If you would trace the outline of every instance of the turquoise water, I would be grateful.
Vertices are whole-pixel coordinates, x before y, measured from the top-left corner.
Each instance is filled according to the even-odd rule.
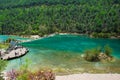
[[[10,36],[6,35],[0,35],[0,42],[2,42],[8,39],[9,38],[15,39],[18,40],[31,40],[28,38],[23,38],[18,36],[14,36],[10,35],[12,36],[8,35]]]
[[[37,50],[38,48],[38,51],[45,49],[46,50],[61,51],[76,52],[74,53],[78,52],[76,53],[82,53],[84,50],[92,48],[99,46],[103,47],[103,45],[104,47],[107,43],[113,50],[112,56],[113,55],[119,58],[120,58],[120,53],[119,55],[120,49],[120,39],[98,39],[90,38],[86,36],[72,35],[57,35],[53,37],[43,38],[45,39],[36,40],[31,42],[23,43],[23,45],[30,48],[35,49]]]
[[[6,35],[0,35],[0,42],[6,41],[5,40],[9,37]]]
[[[31,61],[29,69],[35,70],[33,69],[47,68],[51,68],[55,71],[59,73],[64,73],[89,72],[95,72],[99,73],[104,72],[120,73],[120,39],[98,39],[90,38],[86,36],[72,35],[56,35],[54,36],[36,40],[29,42],[27,42],[20,44],[28,48],[30,51],[28,54],[23,57],[22,58],[9,61],[9,63],[6,69],[8,70],[13,68],[17,68],[26,60],[24,59],[28,59]],[[97,62],[93,63],[85,61],[81,56],[85,50],[93,48],[99,46],[103,47],[103,46],[107,44],[113,49],[112,55],[116,57],[117,60],[115,62],[107,63],[103,63]]]

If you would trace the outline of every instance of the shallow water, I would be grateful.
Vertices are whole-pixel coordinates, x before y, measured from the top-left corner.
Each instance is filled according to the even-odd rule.
[[[3,42],[9,38],[18,40],[22,41],[23,40],[31,40],[28,38],[23,38],[19,36],[7,35],[0,35],[0,42]]]
[[[9,61],[9,63],[6,69],[9,70],[13,68],[18,68],[24,62],[26,58],[30,60],[31,61],[29,69],[34,70],[36,70],[42,68],[51,68],[56,72],[59,74],[67,73],[75,73],[79,72],[81,73],[85,72],[96,73],[120,73],[120,39],[98,39],[90,38],[86,36],[72,35],[56,35],[52,37],[49,37],[33,41],[29,42],[22,43],[21,45],[22,45],[28,48],[30,51],[28,54],[23,57],[22,58]],[[93,48],[99,46],[103,47],[103,46],[107,44],[111,46],[109,47],[112,47],[113,51],[112,55],[116,57],[117,60],[115,62],[107,63],[93,62],[95,63],[88,62],[84,60],[81,56],[81,55],[84,51],[84,50]]]

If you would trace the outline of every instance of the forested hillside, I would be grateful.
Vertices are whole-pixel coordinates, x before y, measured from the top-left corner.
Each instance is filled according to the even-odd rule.
[[[94,32],[95,33],[106,33],[118,35],[120,34],[120,0],[0,0],[0,34],[15,34],[22,35],[27,34],[25,35],[33,34],[37,34],[41,35],[48,34],[56,32],[68,32],[75,33],[73,32],[80,33],[86,33],[90,34]]]

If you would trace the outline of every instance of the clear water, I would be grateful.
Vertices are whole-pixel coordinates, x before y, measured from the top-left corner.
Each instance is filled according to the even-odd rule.
[[[23,64],[26,58],[30,60],[31,61],[29,69],[34,70],[36,70],[42,68],[50,68],[54,70],[56,72],[60,74],[61,73],[77,73],[81,72],[100,73],[112,72],[113,73],[120,73],[120,39],[98,39],[90,38],[86,36],[72,35],[56,35],[52,37],[49,37],[33,41],[29,42],[22,43],[21,45],[22,45],[28,48],[30,51],[28,54],[23,57],[22,58],[9,61],[9,63],[6,69],[9,70],[13,68],[17,68],[22,64]],[[103,47],[103,46],[107,44],[111,46],[113,50],[112,55],[117,58],[115,62],[107,63],[93,62],[95,63],[85,61],[81,56],[82,53],[83,55],[84,50],[93,48],[99,46]]]
[[[10,35],[12,36],[4,35],[0,35],[0,42],[2,42],[8,39],[9,38],[15,39],[18,40],[31,40],[28,38],[23,38],[18,36],[14,36]]]
[[[9,37],[6,35],[0,35],[0,42],[6,41],[5,40]]]

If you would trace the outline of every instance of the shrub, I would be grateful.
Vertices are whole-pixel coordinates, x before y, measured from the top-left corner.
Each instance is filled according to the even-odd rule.
[[[99,47],[94,49],[88,50],[86,50],[85,53],[85,58],[84,56],[85,60],[94,62],[99,61],[98,55],[99,55],[101,48]]]
[[[112,49],[109,45],[105,45],[104,48],[104,52],[107,56],[111,56],[112,50]]]
[[[53,70],[48,70],[50,71],[39,71],[35,73],[31,73],[28,77],[28,80],[55,80],[55,74],[51,71]]]
[[[22,71],[19,71],[13,70],[8,72],[7,71],[7,76],[9,80],[55,80],[55,74],[51,71],[53,70],[47,70],[49,71],[46,70],[42,71],[44,70],[40,70],[36,72],[24,71],[26,72]]]
[[[112,51],[112,47],[111,49],[109,45],[105,45],[103,49],[104,51],[105,52],[101,52],[101,48],[100,47],[94,48],[96,49],[87,50],[84,52],[85,56],[84,55],[85,60],[92,62],[101,61],[102,60],[106,61],[110,61],[114,59],[113,58],[111,55]]]

